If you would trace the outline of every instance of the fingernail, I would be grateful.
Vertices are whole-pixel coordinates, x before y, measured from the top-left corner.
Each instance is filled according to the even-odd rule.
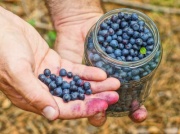
[[[44,108],[43,111],[43,115],[49,120],[54,120],[55,113],[56,113],[55,109],[50,106],[48,106]]]

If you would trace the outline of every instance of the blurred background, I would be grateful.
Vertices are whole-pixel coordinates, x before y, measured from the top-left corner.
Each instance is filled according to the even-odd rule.
[[[180,0],[103,0],[103,6],[106,12],[113,9],[125,7],[139,10],[150,16],[156,24],[160,32],[163,49],[164,50],[161,64],[155,75],[151,93],[145,104],[149,112],[147,120],[139,124],[133,123],[128,117],[114,118],[108,118],[104,126],[98,128],[90,125],[86,119],[70,120],[72,121],[64,120],[49,121],[42,117],[35,114],[23,111],[12,105],[2,92],[0,92],[0,134],[70,134],[74,133],[75,134],[180,134]],[[56,38],[56,34],[54,30],[47,10],[43,0],[0,0],[0,5],[6,9],[11,11],[22,18],[36,28],[41,35],[48,43],[51,48]]]

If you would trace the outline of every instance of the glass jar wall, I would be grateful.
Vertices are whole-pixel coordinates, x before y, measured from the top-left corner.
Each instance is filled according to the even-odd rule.
[[[156,26],[152,20],[147,16],[139,11],[125,8],[121,9],[113,10],[103,15],[99,20],[89,31],[87,35],[85,44],[84,61],[86,65],[93,66],[103,69],[107,73],[108,77],[114,77],[120,80],[122,86],[116,91],[119,95],[119,101],[115,104],[111,105],[107,110],[107,116],[122,116],[127,115],[132,112],[138,109],[143,103],[148,96],[150,92],[150,87],[153,80],[153,76],[156,70],[160,63],[162,55],[162,49],[158,30]],[[150,31],[153,36],[154,40],[154,46],[152,51],[149,55],[142,59],[135,61],[120,61],[110,56],[101,49],[103,49],[99,43],[97,38],[98,32],[102,23],[113,15],[117,15],[120,11],[121,12],[128,14],[136,13],[139,17],[139,19],[145,21],[145,27],[150,30]]]

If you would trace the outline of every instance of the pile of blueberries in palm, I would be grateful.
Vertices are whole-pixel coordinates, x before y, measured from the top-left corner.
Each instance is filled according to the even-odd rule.
[[[64,102],[68,102],[72,100],[84,100],[85,98],[85,94],[88,95],[92,94],[91,86],[89,82],[85,82],[77,75],[73,75],[73,73],[72,72],[68,72],[64,69],[61,69],[59,72],[59,76],[54,75],[56,74],[51,74],[51,72],[49,69],[45,69],[44,72],[44,74],[40,74],[38,77],[41,81],[47,85],[51,94],[55,96],[61,97],[64,101]],[[66,78],[73,79],[68,83],[67,81],[63,80],[63,77],[68,77]]]
[[[139,19],[138,15],[135,13],[129,14],[121,12],[120,12],[116,15],[112,15],[111,18],[107,19],[100,24],[100,28],[98,32],[98,36],[97,38],[100,45],[103,51],[109,55],[111,57],[120,61],[129,61],[127,62],[133,61],[137,61],[144,58],[150,54],[151,54],[154,47],[154,39],[149,29],[145,26],[145,22],[144,21]]]

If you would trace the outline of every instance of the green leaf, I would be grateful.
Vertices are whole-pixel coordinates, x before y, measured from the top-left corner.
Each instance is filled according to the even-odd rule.
[[[146,54],[146,48],[145,47],[141,47],[140,52],[142,54]]]
[[[48,33],[48,37],[52,40],[54,41],[56,38],[56,32],[54,31],[49,31]]]
[[[35,20],[33,19],[29,19],[31,20],[26,21],[33,26],[35,26]]]

